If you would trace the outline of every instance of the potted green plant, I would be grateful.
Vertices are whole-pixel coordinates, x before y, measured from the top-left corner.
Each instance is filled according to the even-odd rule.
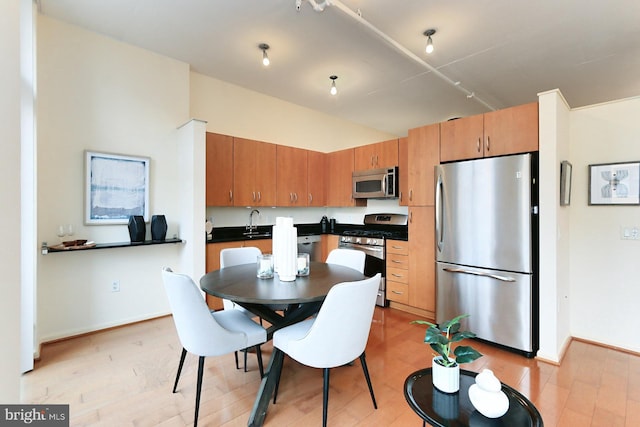
[[[459,391],[459,364],[472,362],[483,355],[469,346],[463,346],[459,345],[452,350],[452,343],[458,343],[467,338],[472,338],[476,336],[474,332],[460,330],[461,326],[460,321],[470,315],[464,314],[437,325],[427,321],[421,320],[416,320],[411,323],[428,325],[424,341],[437,353],[432,362],[432,371],[433,383],[436,388],[446,393],[453,393]]]

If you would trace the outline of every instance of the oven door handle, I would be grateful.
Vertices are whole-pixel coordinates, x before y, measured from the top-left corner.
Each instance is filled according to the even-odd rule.
[[[344,248],[348,248],[356,250],[360,250],[373,256],[378,258],[383,259],[384,255],[384,247],[370,246],[353,243],[348,243],[348,244],[338,246]]]

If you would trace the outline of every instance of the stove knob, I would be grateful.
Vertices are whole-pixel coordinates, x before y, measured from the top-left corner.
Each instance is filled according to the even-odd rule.
[[[366,240],[366,244],[369,245],[375,244],[375,239],[367,238]]]
[[[361,238],[356,238],[355,243],[360,244],[361,244]]]

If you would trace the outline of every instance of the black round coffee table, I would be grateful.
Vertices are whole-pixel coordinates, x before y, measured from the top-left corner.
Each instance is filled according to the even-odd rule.
[[[456,393],[449,394],[441,392],[434,387],[432,381],[432,368],[426,368],[410,374],[405,381],[404,393],[406,399],[410,406],[425,422],[438,427],[456,427],[460,426],[487,427],[501,426],[508,427],[543,427],[542,417],[536,407],[523,395],[509,386],[502,383],[502,390],[509,399],[509,408],[506,414],[499,418],[492,419],[485,417],[474,408],[468,396],[468,389],[475,381],[476,372],[460,370],[460,390]]]

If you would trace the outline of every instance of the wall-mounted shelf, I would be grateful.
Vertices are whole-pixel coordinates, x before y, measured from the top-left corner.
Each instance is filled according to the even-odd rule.
[[[44,246],[41,248],[41,252],[44,256],[49,253],[66,253],[82,251],[89,251],[99,249],[107,249],[129,247],[135,247],[157,245],[182,243],[184,240],[177,238],[158,240],[158,241],[151,240],[140,242],[124,242],[100,243],[93,245],[68,247],[66,248],[62,248],[58,246]]]

